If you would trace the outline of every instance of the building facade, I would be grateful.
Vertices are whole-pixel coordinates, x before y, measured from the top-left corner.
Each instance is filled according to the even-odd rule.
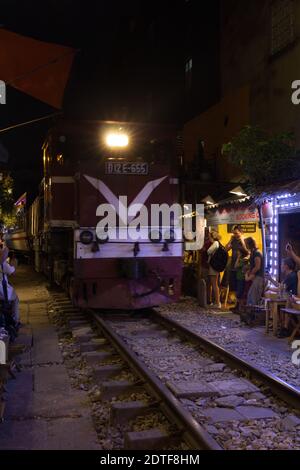
[[[210,108],[185,124],[184,130],[186,162],[192,162],[195,158],[200,141],[204,141],[204,151],[207,167],[211,167],[211,160],[214,159],[216,171],[212,176],[215,182],[242,180],[242,175],[222,155],[221,151],[223,144],[228,142],[246,125],[258,126],[270,132],[294,132],[296,140],[296,147],[300,149],[300,105],[296,105],[292,102],[293,82],[300,79],[300,5],[300,0],[220,0],[220,101]]]

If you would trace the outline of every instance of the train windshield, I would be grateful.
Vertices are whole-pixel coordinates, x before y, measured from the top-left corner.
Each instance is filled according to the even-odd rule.
[[[109,161],[139,162],[171,164],[173,165],[176,160],[176,151],[177,135],[174,129],[157,126],[155,127],[143,125],[125,125],[121,128],[110,124],[105,124],[101,126],[87,125],[77,128],[77,132],[73,129],[65,131],[56,131],[55,135],[50,138],[47,152],[50,158],[52,164],[62,167],[72,165],[76,162],[92,162],[105,163]]]

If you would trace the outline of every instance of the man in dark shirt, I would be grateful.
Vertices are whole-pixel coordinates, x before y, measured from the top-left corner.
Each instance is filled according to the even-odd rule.
[[[229,282],[230,292],[236,293],[237,289],[236,268],[235,267],[238,255],[240,249],[246,249],[245,242],[243,236],[243,232],[241,226],[238,225],[233,228],[232,236],[229,242],[225,248],[227,252],[231,252],[231,259],[229,267]]]
[[[282,274],[284,279],[282,283],[286,292],[296,296],[297,295],[298,279],[296,269],[296,265],[295,261],[291,258],[287,258],[282,261]],[[280,283],[274,280],[269,275],[269,280],[277,287],[269,290],[272,291],[279,292]]]
[[[298,277],[294,267],[294,269],[290,271],[290,266],[288,264],[287,269],[289,269],[289,273],[287,274],[285,279],[284,282],[286,292],[288,292],[294,295],[297,295],[298,287]],[[294,263],[293,260],[289,259],[284,261],[286,262],[285,263],[289,262],[290,263]]]
[[[288,258],[283,260],[282,265],[282,272],[285,277],[283,283],[285,287],[286,292],[295,296],[297,296],[298,284],[298,276],[296,270],[296,263],[293,258]],[[284,318],[281,318],[281,323],[283,326],[279,333],[279,337],[284,338],[289,336],[289,325],[290,319],[288,315],[285,315]]]

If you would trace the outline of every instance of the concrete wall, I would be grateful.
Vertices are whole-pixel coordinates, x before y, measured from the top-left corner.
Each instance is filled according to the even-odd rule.
[[[230,92],[216,105],[185,124],[184,129],[184,139],[185,159],[186,163],[192,162],[197,153],[198,143],[201,139],[205,144],[204,151],[206,160],[212,160],[216,158],[217,178],[218,181],[232,181],[239,179],[240,175],[239,171],[229,163],[225,157],[221,155],[221,151],[223,144],[229,142],[232,138],[241,128],[249,123],[249,88],[246,86],[237,90]]]
[[[271,55],[272,29],[272,12],[271,8],[272,0],[221,0],[220,39],[221,43],[220,50],[221,96],[220,102],[192,120],[186,123],[184,131],[185,158],[187,163],[193,161],[197,153],[198,140],[203,140],[205,144],[205,158],[209,160],[216,159],[217,181],[234,181],[242,177],[237,169],[235,168],[221,156],[221,150],[223,143],[230,141],[246,124],[257,125],[271,132],[294,132],[296,137],[296,146],[300,150],[300,105],[296,106],[291,101],[292,91],[291,87],[294,80],[300,80],[300,0],[294,0],[293,4],[294,12],[294,42],[275,55]]]

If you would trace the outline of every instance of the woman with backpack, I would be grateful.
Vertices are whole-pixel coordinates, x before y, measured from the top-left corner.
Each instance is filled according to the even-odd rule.
[[[207,251],[209,266],[209,272],[208,272],[214,296],[215,303],[211,306],[215,308],[221,309],[222,306],[220,300],[220,295],[219,282],[220,272],[214,269],[211,264],[213,257],[220,248],[220,243],[221,237],[219,233],[215,231],[210,231],[210,239],[211,243],[212,243],[210,247]]]

